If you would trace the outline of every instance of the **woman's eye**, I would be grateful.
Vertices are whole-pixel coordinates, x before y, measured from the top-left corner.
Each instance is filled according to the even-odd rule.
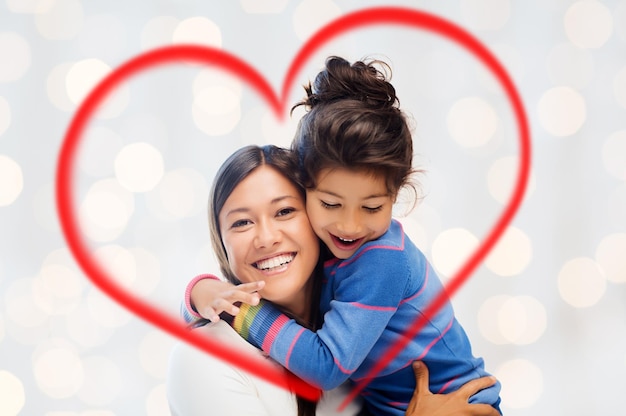
[[[321,204],[323,208],[330,209],[336,208],[340,206],[339,204],[330,204],[323,201],[320,201]]]
[[[240,228],[245,226],[251,224],[251,221],[249,220],[237,220],[239,221],[235,221],[232,225],[231,228]]]
[[[291,207],[287,207],[289,208],[284,208],[278,211],[277,214],[279,217],[288,215],[296,211],[296,209]]]

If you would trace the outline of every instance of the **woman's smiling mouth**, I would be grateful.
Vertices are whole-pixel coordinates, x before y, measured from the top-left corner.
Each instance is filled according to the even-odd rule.
[[[296,255],[296,252],[290,253],[282,253],[278,255],[260,260],[252,264],[256,268],[262,271],[267,272],[271,272],[283,267],[292,262]]]

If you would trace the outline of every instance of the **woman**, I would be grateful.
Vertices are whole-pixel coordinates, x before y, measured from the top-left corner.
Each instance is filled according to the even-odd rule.
[[[322,272],[318,269],[319,241],[311,229],[305,209],[304,189],[292,178],[297,169],[288,151],[274,146],[259,147],[249,146],[234,153],[222,166],[216,176],[211,193],[211,215],[210,222],[212,241],[223,275],[234,284],[263,281],[258,295],[275,304],[303,326],[314,330],[319,327],[320,319],[317,310]],[[326,392],[315,413],[315,404],[303,400],[286,391],[244,373],[226,363],[186,346],[179,346],[172,354],[168,379],[168,397],[173,415],[192,415],[206,413],[224,415],[240,414],[251,415],[295,415],[334,414],[345,390]],[[469,389],[473,393],[493,383],[490,379],[476,380],[459,391],[445,396],[429,394],[424,384],[425,369],[420,366],[416,394],[407,414],[424,416],[452,414],[483,415],[498,415],[497,411],[487,405],[468,405]],[[195,329],[241,350],[261,354],[255,348],[248,344],[223,321]],[[357,403],[353,403],[340,414],[358,414],[361,406]],[[430,405],[436,410],[428,410]]]

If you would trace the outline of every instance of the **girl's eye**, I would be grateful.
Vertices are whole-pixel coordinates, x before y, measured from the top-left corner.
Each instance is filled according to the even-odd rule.
[[[296,209],[292,207],[289,207],[281,209],[277,212],[277,216],[281,217],[284,216],[288,215],[296,211]]]
[[[371,213],[379,212],[384,207],[381,205],[377,207],[363,207],[365,210]]]
[[[330,204],[325,202],[321,200],[320,201],[320,202],[323,208],[330,209],[336,208],[340,206],[340,204]]]

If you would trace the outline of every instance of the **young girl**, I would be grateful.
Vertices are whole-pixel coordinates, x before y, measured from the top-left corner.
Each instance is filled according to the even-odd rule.
[[[324,325],[316,332],[306,329],[265,301],[242,303],[239,309],[222,308],[236,314],[232,327],[249,342],[264,351],[296,375],[325,390],[335,388],[348,379],[354,382],[362,380],[441,291],[443,287],[424,255],[409,239],[398,222],[392,219],[392,207],[401,188],[409,186],[412,173],[412,138],[405,117],[398,107],[394,88],[376,67],[379,62],[350,64],[342,58],[330,57],[312,86],[306,87],[307,97],[301,104],[309,109],[300,122],[291,148],[300,166],[301,180],[306,189],[306,206],[312,228],[330,252],[325,265],[320,307]],[[422,359],[429,369],[431,391],[442,393],[456,390],[467,381],[486,375],[482,359],[473,357],[468,337],[454,316],[451,304],[447,302],[410,342],[368,385],[361,393],[370,414],[403,415],[411,398],[415,384],[411,362]],[[487,403],[499,410],[499,383],[470,397],[470,402]],[[212,316],[206,300],[227,297],[214,292],[211,296],[193,294],[188,304]],[[271,269],[283,267],[280,263],[267,262],[257,267]],[[228,301],[243,301],[229,296]]]

